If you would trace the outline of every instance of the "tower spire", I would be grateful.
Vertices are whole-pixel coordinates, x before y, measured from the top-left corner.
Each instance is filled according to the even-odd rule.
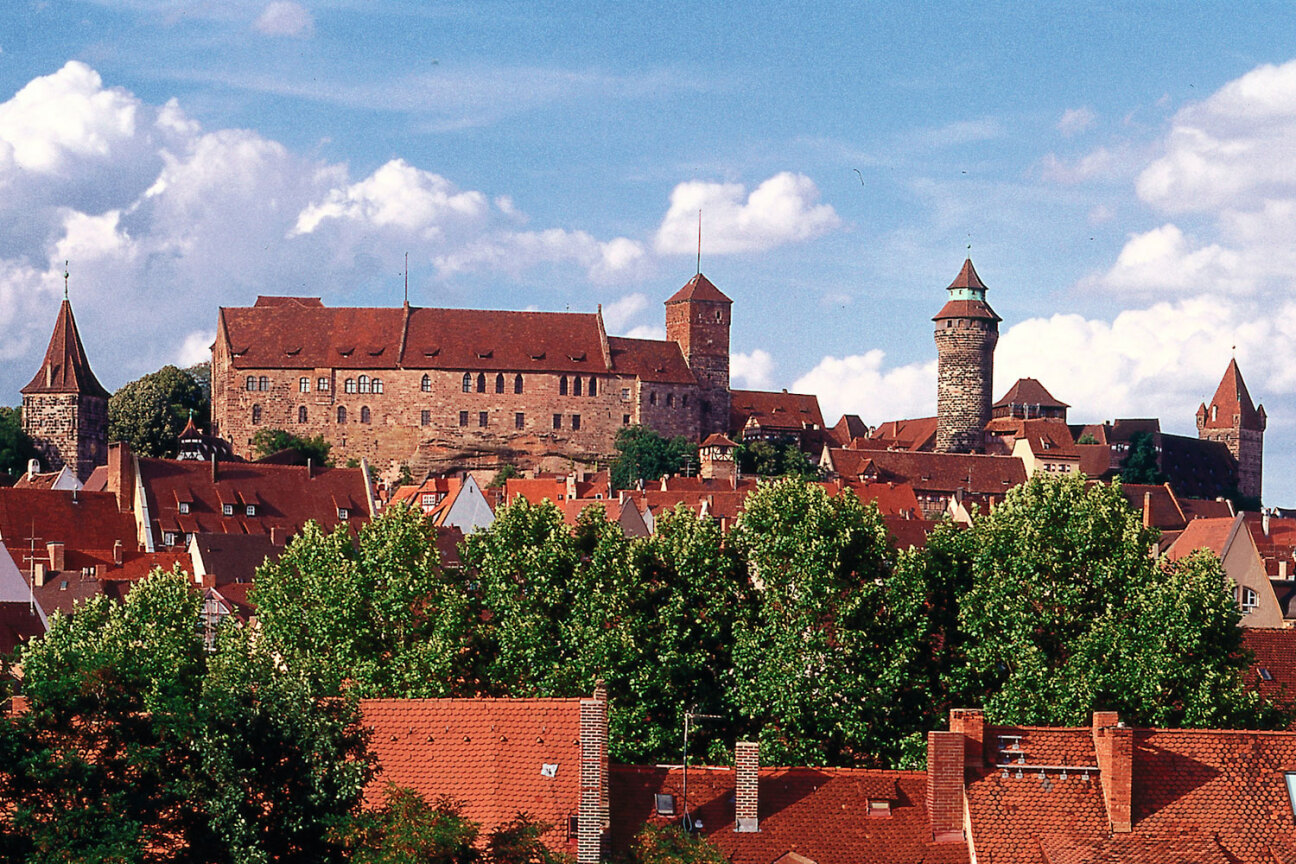
[[[700,262],[702,239],[702,210],[699,208],[698,215],[698,240],[697,263],[697,268],[696,273],[700,275]]]
[[[69,261],[65,260],[65,271],[64,275],[65,281],[64,300],[69,300],[68,290],[69,270]]]

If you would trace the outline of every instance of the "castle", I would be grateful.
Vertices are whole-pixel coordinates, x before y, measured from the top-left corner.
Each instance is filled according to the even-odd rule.
[[[611,458],[617,429],[639,423],[663,434],[700,440],[711,433],[728,431],[730,419],[729,352],[732,301],[699,273],[666,301],[666,341],[608,336],[600,309],[593,314],[424,308],[327,308],[318,297],[260,297],[252,307],[220,308],[212,362],[212,431],[230,442],[236,454],[247,456],[258,428],[282,428],[303,436],[323,435],[338,461],[365,458],[385,471],[405,463],[421,471],[440,467],[487,467],[508,463],[528,468],[567,468],[571,462]]]
[[[796,439],[807,451],[832,440],[812,395],[731,390],[728,374],[732,301],[699,272],[665,302],[666,340],[608,336],[600,309],[593,314],[446,309],[404,305],[397,308],[325,307],[320,298],[261,296],[252,307],[222,307],[212,352],[212,434],[227,441],[236,456],[249,456],[258,429],[285,429],[304,437],[323,435],[338,462],[364,459],[385,472],[409,465],[415,474],[510,464],[527,469],[558,469],[611,458],[618,429],[636,424],[701,442],[713,434]],[[873,430],[864,448],[927,450],[955,454],[1000,453],[1017,422],[1044,419],[1066,424],[1066,407],[1031,378],[1018,382],[999,402],[992,402],[993,364],[1000,319],[987,301],[987,287],[967,258],[933,320],[938,359],[937,417],[885,423]],[[1118,467],[1135,433],[1150,435],[1161,468],[1186,494],[1210,498],[1231,489],[1253,501],[1261,498],[1265,410],[1255,406],[1233,360],[1211,401],[1197,409],[1197,439],[1162,434],[1155,419],[1069,427],[1064,447],[1105,446]],[[40,369],[23,391],[23,427],[36,442],[48,471],[67,464],[83,479],[107,458],[107,393],[92,373],[66,296]],[[845,417],[840,447],[860,440],[858,418]],[[1104,476],[1076,457],[1069,469]]]

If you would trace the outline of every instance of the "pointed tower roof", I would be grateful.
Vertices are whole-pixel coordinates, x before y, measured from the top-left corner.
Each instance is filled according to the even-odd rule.
[[[949,299],[933,319],[935,321],[951,318],[981,319],[997,322],[1002,320],[987,303],[985,298],[987,287],[976,272],[971,261],[968,257],[955,279],[948,287]]]
[[[669,305],[674,303],[694,300],[701,301],[732,303],[731,299],[722,293],[703,274],[699,273],[665,302]]]
[[[203,437],[202,433],[194,422],[192,412],[191,411],[185,426],[178,436],[178,439],[191,439]]]
[[[55,326],[40,369],[30,383],[19,392],[25,395],[40,393],[74,393],[108,398],[109,394],[99,382],[92,371],[80,338],[69,300],[65,298],[61,304]]]
[[[1263,430],[1264,426],[1250,396],[1237,364],[1236,359],[1232,359],[1205,413],[1204,426],[1208,428],[1231,428],[1233,424],[1236,416],[1242,429]]]
[[[1038,380],[1027,377],[1018,380],[1003,397],[994,403],[993,407],[997,408],[1006,406],[1027,404],[1053,408],[1070,408],[1069,404],[1061,402],[1051,395],[1047,390]]]
[[[987,286],[982,282],[973,265],[969,257],[965,261],[963,266],[959,273],[947,289],[976,289],[982,291],[987,290]]]

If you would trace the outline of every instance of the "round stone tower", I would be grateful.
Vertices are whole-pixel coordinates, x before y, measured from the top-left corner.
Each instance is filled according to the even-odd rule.
[[[969,258],[956,278],[948,287],[949,299],[934,319],[938,358],[937,428],[935,445],[936,451],[960,453],[979,452],[984,448],[984,427],[991,418],[992,402],[993,356],[998,337],[998,324],[1001,319],[985,301],[986,287],[977,274]]]

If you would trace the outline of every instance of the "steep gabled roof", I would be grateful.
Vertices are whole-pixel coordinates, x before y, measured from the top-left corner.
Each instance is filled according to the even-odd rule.
[[[1262,430],[1263,425],[1241,375],[1236,359],[1232,359],[1210,403],[1199,410],[1199,414],[1204,413],[1203,423],[1206,428],[1232,428],[1235,421],[1240,422],[1241,429]]]
[[[703,274],[699,273],[687,283],[666,301],[666,304],[688,301],[698,301],[732,303],[731,299],[722,293]]]
[[[740,432],[753,417],[762,428],[777,430],[784,429],[798,431],[808,428],[822,429],[824,425],[817,395],[769,391],[731,390],[730,424],[733,430]]]
[[[984,291],[988,288],[982,281],[976,271],[969,257],[965,261],[959,273],[947,289],[972,289]]]
[[[1067,408],[1071,406],[1054,398],[1039,381],[1030,377],[1017,380],[1006,394],[994,403],[993,407],[997,408],[1012,405],[1028,405],[1051,408]]]
[[[107,399],[110,395],[99,382],[92,371],[77,329],[70,302],[65,298],[61,304],[53,332],[40,368],[31,382],[20,391],[24,395],[43,393],[74,393]]]

